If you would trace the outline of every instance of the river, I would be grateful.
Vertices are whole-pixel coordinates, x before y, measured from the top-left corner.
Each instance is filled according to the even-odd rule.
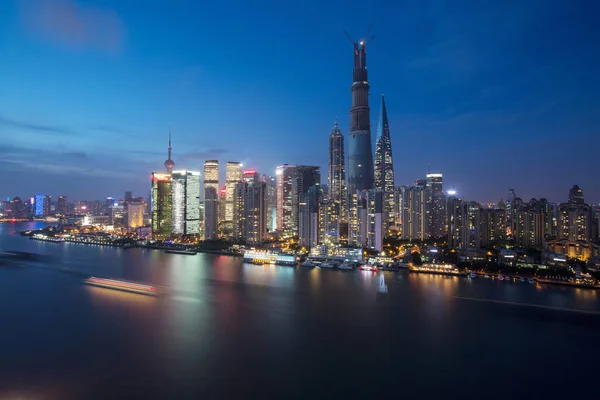
[[[39,223],[0,224],[0,249],[25,251],[47,255],[37,261],[20,261],[26,268],[0,266],[0,398],[49,399],[124,398],[435,398],[460,396],[466,398],[547,397],[598,394],[596,381],[600,338],[600,305],[598,291],[408,273],[327,270],[244,264],[240,258],[207,254],[190,255],[166,254],[158,250],[114,248],[79,244],[32,241],[17,232],[43,226]],[[82,285],[82,275],[120,278],[167,287],[169,293],[157,298]]]

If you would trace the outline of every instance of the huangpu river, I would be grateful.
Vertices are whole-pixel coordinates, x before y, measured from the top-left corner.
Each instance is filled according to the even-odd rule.
[[[159,250],[114,248],[79,244],[34,241],[19,235],[20,231],[44,226],[39,223],[4,223],[0,225],[0,249],[31,252],[45,255],[37,259],[16,261],[23,267],[0,265],[0,399],[104,399],[305,398],[416,398],[421,399],[488,398],[599,398],[600,388],[597,381],[600,350],[600,293],[591,290],[408,273],[327,270],[246,264],[239,258],[198,253],[194,256],[166,253]],[[166,288],[163,296],[153,297],[84,285],[82,278],[89,275],[123,279]]]

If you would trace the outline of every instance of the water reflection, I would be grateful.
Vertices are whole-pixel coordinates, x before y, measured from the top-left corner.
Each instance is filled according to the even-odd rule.
[[[256,285],[260,285],[280,287],[288,287],[286,288],[293,287],[296,270],[294,267],[285,266],[263,265],[259,265],[244,263],[242,267],[242,281],[249,284]]]

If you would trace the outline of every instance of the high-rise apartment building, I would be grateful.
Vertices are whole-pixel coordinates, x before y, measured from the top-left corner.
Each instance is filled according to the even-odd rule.
[[[329,137],[329,159],[328,182],[328,197],[330,201],[330,221],[336,221],[335,226],[331,226],[332,230],[329,233],[336,243],[339,239],[340,231],[342,227],[339,225],[347,224],[348,202],[348,195],[346,183],[345,158],[344,145],[344,138],[336,120],[333,130]]]
[[[506,240],[506,213],[505,209],[495,208],[489,209],[480,209],[481,227],[480,231],[481,237],[481,246],[486,248],[493,247],[499,241]]]
[[[173,230],[172,200],[173,198],[172,194],[171,173],[152,172],[151,202],[152,218],[152,233],[154,238],[162,238],[170,236]]]
[[[394,173],[390,132],[384,97],[382,94],[381,99],[381,108],[378,123],[375,157],[374,184],[376,188],[383,191],[384,213],[384,224],[386,229],[390,226],[396,225],[397,221],[395,199]]]
[[[277,190],[277,207],[276,212],[277,230],[285,235],[289,235],[293,233],[293,229],[294,221],[292,212],[293,194],[293,180],[295,173],[295,167],[285,164],[284,164],[276,168]]]
[[[173,233],[187,235],[196,235],[200,234],[200,172],[184,170],[173,171],[172,176],[173,208]]]
[[[125,193],[124,200],[127,201],[131,200],[133,198],[132,193],[131,191],[125,191]]]
[[[227,162],[226,167],[226,181],[225,218],[226,221],[234,221],[234,197],[235,185],[242,180],[242,162]]]
[[[319,185],[315,185],[308,188],[308,190],[301,195],[301,200],[299,206],[299,228],[298,226],[299,242],[300,246],[307,248],[311,248],[317,246],[321,241],[321,234],[319,214],[322,197],[322,193]]]
[[[348,139],[349,143],[348,182],[348,188],[350,196],[354,195],[357,190],[373,189],[374,179],[373,156],[372,150],[370,124],[370,111],[368,98],[369,94],[369,86],[366,62],[366,45],[368,44],[363,41],[354,42],[354,58],[353,81],[351,88],[352,98],[352,106],[350,110],[350,130]]]
[[[443,175],[440,173],[432,173],[428,172],[426,176],[426,187],[429,192],[431,205],[430,208],[430,223],[429,221],[431,237],[436,238],[441,238],[445,236],[445,204],[446,202],[443,190]]]
[[[219,197],[219,181],[218,160],[209,160],[204,163],[204,228],[205,240],[216,240],[218,236]]]
[[[574,204],[584,204],[584,197],[582,189],[577,185],[574,185],[569,191],[569,203]]]
[[[412,187],[404,186],[400,186],[401,216],[401,235],[403,240],[425,240],[431,237],[430,225],[431,205],[431,194],[425,185],[417,185]]]

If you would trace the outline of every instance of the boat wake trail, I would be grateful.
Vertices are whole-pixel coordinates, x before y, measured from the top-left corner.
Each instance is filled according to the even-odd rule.
[[[515,302],[505,301],[486,299],[467,297],[457,296],[453,296],[454,299],[473,301],[491,303],[507,305],[513,306],[526,307],[558,311],[577,313],[591,315],[600,315],[600,312],[586,310],[549,306],[533,304]]]

